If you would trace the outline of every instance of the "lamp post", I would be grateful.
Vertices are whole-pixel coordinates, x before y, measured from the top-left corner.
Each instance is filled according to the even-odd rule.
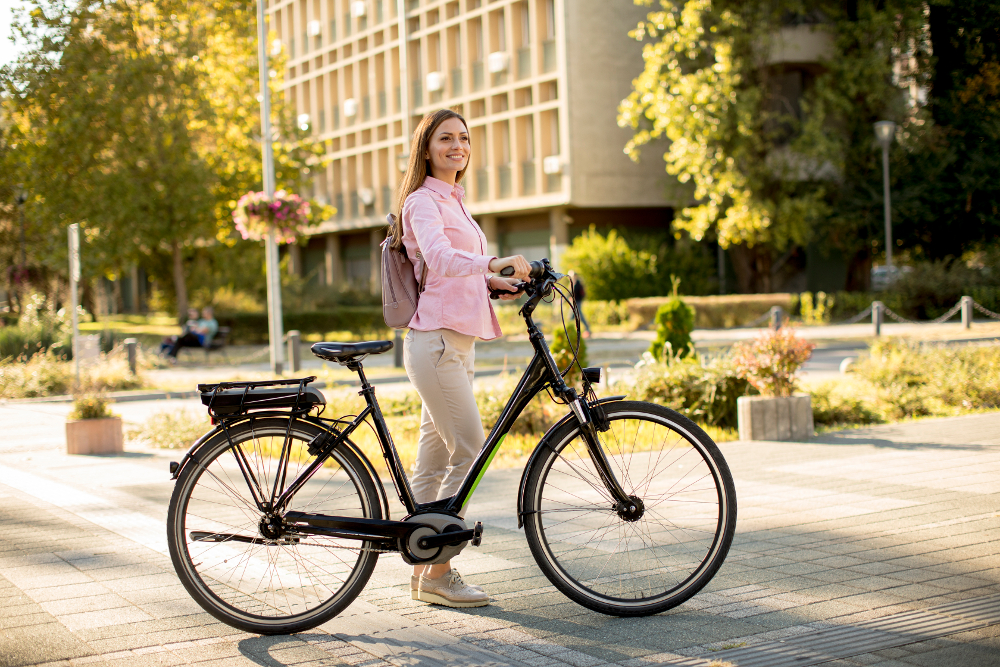
[[[273,198],[275,191],[275,181],[270,113],[269,72],[266,44],[265,0],[257,0],[258,63],[261,92],[261,131],[264,193],[269,198]],[[267,291],[271,367],[274,374],[281,375],[283,368],[283,328],[280,283],[280,267],[276,235],[273,230],[267,233],[265,244]]]
[[[891,208],[889,178],[889,148],[895,132],[896,124],[891,121],[879,121],[874,124],[875,135],[882,148],[883,170],[884,210],[887,276],[891,280],[893,268],[893,260],[892,256],[893,246],[891,227]]]

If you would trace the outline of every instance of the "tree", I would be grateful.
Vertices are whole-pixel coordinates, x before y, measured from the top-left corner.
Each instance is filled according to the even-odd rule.
[[[856,162],[874,165],[874,156],[859,159],[862,146],[871,154],[871,118],[902,106],[904,81],[893,82],[893,49],[907,48],[919,30],[919,3],[910,0],[896,2],[832,1],[807,4],[798,0],[663,0],[631,34],[643,42],[644,70],[633,82],[634,92],[620,104],[619,124],[636,130],[625,150],[634,157],[650,141],[664,136],[671,143],[664,157],[667,172],[692,186],[693,203],[682,209],[676,223],[697,239],[713,234],[730,253],[741,291],[770,291],[779,253],[787,254],[815,239],[831,239],[845,250],[858,252],[857,229],[847,222]],[[834,37],[834,54],[799,98],[781,90],[787,67],[772,64],[771,54],[783,28],[803,23]],[[832,220],[839,220],[841,229],[816,231]]]
[[[179,314],[187,310],[186,261],[199,247],[221,242],[234,246],[230,204],[248,189],[260,187],[261,171],[257,106],[257,64],[253,8],[230,0],[183,2],[179,0],[71,2],[67,0],[33,0],[34,8],[15,26],[30,48],[14,67],[5,69],[0,80],[11,123],[5,130],[9,143],[17,145],[19,177],[35,195],[31,213],[36,227],[58,242],[39,251],[64,267],[64,226],[79,221],[88,242],[88,269],[112,274],[138,262],[172,281]],[[289,107],[275,94],[275,126],[286,145],[275,150],[279,185],[294,189],[319,151],[294,124]]]

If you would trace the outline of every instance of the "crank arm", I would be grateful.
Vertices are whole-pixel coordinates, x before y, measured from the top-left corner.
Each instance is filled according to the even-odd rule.
[[[447,532],[422,538],[418,542],[418,546],[422,549],[431,549],[446,546],[456,546],[466,541],[471,541],[473,546],[479,546],[481,542],[481,538],[483,531],[483,527],[481,522],[477,522],[472,529],[451,532]]]

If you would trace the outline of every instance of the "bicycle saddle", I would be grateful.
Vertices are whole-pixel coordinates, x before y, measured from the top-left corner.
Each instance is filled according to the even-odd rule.
[[[360,356],[383,353],[393,348],[393,341],[383,340],[379,341],[368,341],[356,343],[322,342],[316,343],[311,346],[312,353],[319,358],[340,363],[351,360]]]

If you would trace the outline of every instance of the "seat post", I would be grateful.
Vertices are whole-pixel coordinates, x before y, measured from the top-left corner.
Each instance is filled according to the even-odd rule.
[[[368,381],[364,373],[362,364],[360,360],[352,360],[345,364],[348,369],[357,372],[362,386],[362,392],[367,395],[369,391],[373,389],[372,385]]]

